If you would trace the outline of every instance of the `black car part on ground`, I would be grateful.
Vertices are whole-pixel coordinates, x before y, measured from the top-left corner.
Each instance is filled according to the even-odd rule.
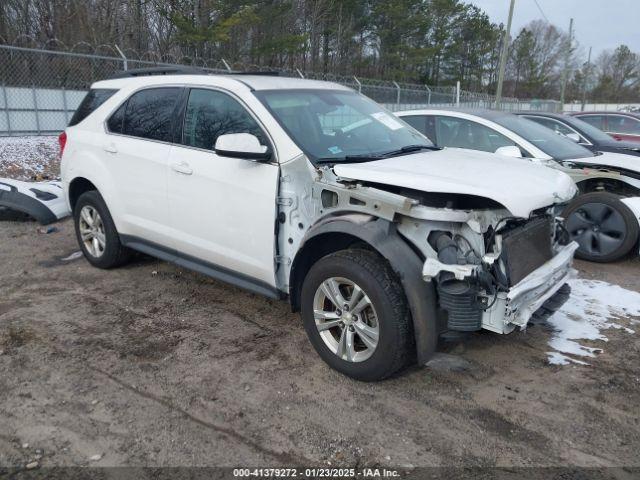
[[[21,192],[13,185],[4,182],[0,182],[0,208],[12,210],[23,213],[34,218],[43,225],[45,225],[56,222],[58,219],[54,213],[41,201],[26,194]],[[52,194],[35,189],[30,189],[36,196],[46,193],[48,200],[52,200],[51,196]]]

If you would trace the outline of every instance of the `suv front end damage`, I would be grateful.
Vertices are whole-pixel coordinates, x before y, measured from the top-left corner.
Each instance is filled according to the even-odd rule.
[[[568,241],[560,221],[545,211],[528,219],[501,217],[498,212],[486,211],[469,214],[469,219],[463,224],[435,224],[431,222],[419,223],[409,218],[399,224],[399,231],[417,245],[422,240],[426,257],[422,270],[423,281],[435,283],[438,295],[438,305],[444,314],[442,329],[450,331],[473,331],[484,329],[503,334],[511,332],[517,327],[523,329],[538,309],[544,308],[549,313],[563,304],[553,296],[566,296],[566,289],[562,288],[573,275],[572,262],[577,243]],[[483,217],[484,222],[476,221]]]
[[[541,200],[537,199],[525,217],[516,215],[495,200],[477,195],[432,193],[336,176],[335,168],[309,169],[303,157],[284,168],[280,195],[292,199],[281,207],[282,219],[280,238],[289,240],[280,242],[280,254],[285,258],[294,257],[309,241],[315,226],[340,219],[352,223],[356,232],[368,223],[382,219],[395,225],[394,234],[414,249],[422,261],[419,271],[424,285],[434,286],[439,332],[489,330],[496,333],[508,333],[517,328],[524,328],[536,311],[543,309],[548,312],[558,309],[566,298],[566,281],[573,276],[572,263],[577,244],[569,241],[560,219],[555,216],[560,204],[569,200],[576,192],[571,182],[559,195],[549,197],[547,206],[540,207]],[[281,269],[282,283],[291,284],[287,269]],[[408,273],[397,267],[400,278]],[[300,229],[300,225],[311,225],[310,229]],[[308,184],[309,173],[316,178]]]

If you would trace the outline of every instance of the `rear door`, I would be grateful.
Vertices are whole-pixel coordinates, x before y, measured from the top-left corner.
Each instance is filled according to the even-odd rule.
[[[253,283],[270,288],[275,285],[275,271],[274,267],[276,203],[279,173],[278,163],[266,163],[217,155],[214,150],[215,142],[220,135],[234,133],[251,133],[272,150],[270,141],[256,119],[238,99],[225,91],[203,88],[194,88],[189,91],[184,114],[181,144],[172,149],[169,162],[168,195],[174,247],[182,257],[192,257],[203,267],[214,271],[207,272],[235,283],[251,289]]]
[[[167,195],[167,165],[175,130],[175,120],[177,115],[182,87],[160,87],[144,89],[135,93],[111,115],[107,122],[108,135],[103,146],[109,163],[109,172],[113,175],[112,184],[116,186],[122,210],[117,217],[119,233],[139,238],[168,247],[170,243]]]

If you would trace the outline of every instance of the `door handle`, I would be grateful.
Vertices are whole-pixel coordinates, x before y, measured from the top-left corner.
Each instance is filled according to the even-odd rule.
[[[178,173],[185,175],[190,175],[194,172],[186,162],[180,162],[178,163],[172,163],[171,166],[172,170],[173,170]]]
[[[115,145],[116,144],[111,143],[111,144],[106,145],[103,147],[104,151],[108,152],[109,153],[117,153],[117,149]]]

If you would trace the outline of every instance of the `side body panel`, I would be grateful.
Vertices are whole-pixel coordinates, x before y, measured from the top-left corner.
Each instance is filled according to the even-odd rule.
[[[254,162],[249,160],[219,156],[213,152],[175,145],[171,150],[169,174],[169,204],[172,242],[175,249],[186,254],[254,278],[273,286],[275,282],[274,272],[276,203],[279,169],[275,164]],[[191,173],[178,172],[180,165],[187,165]]]

